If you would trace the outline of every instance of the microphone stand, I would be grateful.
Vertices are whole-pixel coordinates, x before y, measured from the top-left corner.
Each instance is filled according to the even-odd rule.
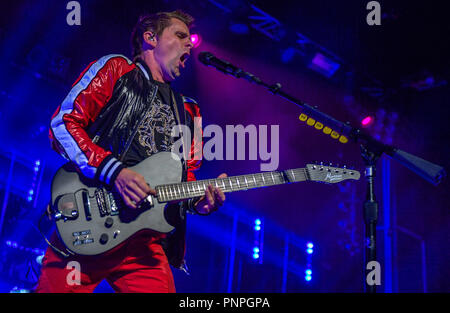
[[[234,66],[230,66],[225,69],[216,68],[220,71],[238,78],[243,78],[251,82],[265,87],[272,93],[281,97],[301,107],[304,113],[319,122],[341,134],[346,136],[355,143],[360,145],[362,158],[366,167],[365,174],[367,185],[366,201],[363,204],[363,212],[365,227],[365,278],[372,271],[367,268],[367,264],[376,260],[376,227],[378,219],[378,203],[375,196],[374,186],[377,160],[383,153],[388,155],[427,181],[435,185],[439,184],[446,174],[442,166],[437,165],[401,150],[393,146],[385,144],[359,129],[355,127],[351,126],[349,122],[344,123],[318,110],[317,106],[313,107],[295,98],[282,90],[280,83],[270,84],[264,82],[259,78],[252,74]],[[376,284],[369,285],[364,277],[364,288],[367,293],[376,293]]]

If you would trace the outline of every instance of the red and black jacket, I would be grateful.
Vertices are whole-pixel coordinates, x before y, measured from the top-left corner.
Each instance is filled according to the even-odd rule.
[[[114,181],[121,169],[125,166],[122,162],[141,122],[147,110],[151,108],[158,89],[146,64],[138,59],[135,64],[122,55],[107,55],[92,63],[84,70],[52,117],[50,131],[50,138],[53,149],[70,161],[76,164],[79,170],[84,176],[102,183],[109,187],[114,186]],[[193,172],[201,166],[201,152],[203,143],[201,138],[194,138],[194,133],[201,133],[201,117],[199,107],[194,100],[174,93],[179,114],[179,124],[188,126],[191,131],[191,139],[190,157],[185,162],[184,180],[192,181],[196,179]]]

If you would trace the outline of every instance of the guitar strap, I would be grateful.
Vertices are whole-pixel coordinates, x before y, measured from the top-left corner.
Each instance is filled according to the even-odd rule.
[[[187,155],[188,152],[185,146],[185,143],[183,139],[184,138],[183,134],[182,129],[183,122],[186,122],[187,118],[183,100],[181,96],[176,97],[172,89],[170,89],[171,91],[171,100],[173,109],[174,109],[177,122],[177,127],[178,125],[180,137],[182,141],[183,156],[182,160],[183,168],[183,176],[184,176],[187,170],[187,166],[186,161],[188,156]],[[180,108],[178,107],[182,106],[184,121],[181,121],[179,113]],[[178,102],[176,98],[180,98]]]

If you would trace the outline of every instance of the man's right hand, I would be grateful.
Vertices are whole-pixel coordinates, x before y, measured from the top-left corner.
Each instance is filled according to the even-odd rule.
[[[123,199],[126,205],[131,208],[136,209],[140,202],[144,200],[149,194],[156,196],[156,191],[149,186],[142,175],[138,173],[127,168],[123,168],[120,172],[115,181],[115,187]]]

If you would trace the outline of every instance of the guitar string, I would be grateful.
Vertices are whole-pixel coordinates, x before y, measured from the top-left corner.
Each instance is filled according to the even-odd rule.
[[[188,197],[200,195],[203,195],[206,185],[211,184],[222,188],[225,192],[238,191],[238,190],[256,188],[266,186],[281,184],[286,182],[280,172],[275,172],[277,179],[272,178],[273,172],[261,173],[235,176],[224,178],[181,183],[185,186],[188,191],[189,195]],[[179,187],[180,183],[175,184],[172,184],[160,186],[160,188],[165,194],[163,194],[163,198],[169,198],[168,200],[179,198],[183,193],[177,193],[175,188]],[[299,172],[297,168],[292,176],[299,175],[305,176],[304,169],[300,169],[303,173]],[[241,179],[251,177],[254,179],[250,179],[251,184],[249,184],[247,180],[245,184],[241,181]],[[233,180],[235,181],[234,185],[239,185],[238,189],[233,187]],[[266,183],[266,180],[272,180],[272,183]],[[292,172],[295,170],[287,170]],[[213,183],[217,181],[217,185]],[[303,181],[306,178],[302,177]],[[240,187],[240,185],[244,186],[246,187]]]
[[[183,198],[189,198],[204,195],[205,187],[210,184],[222,188],[226,192],[230,192],[235,191],[275,185],[286,183],[286,180],[282,172],[268,172],[266,173],[260,173],[234,176],[230,177],[197,181],[172,184],[157,186],[156,188],[159,192],[159,200],[163,202]],[[307,180],[306,168],[300,168],[298,169],[291,169],[284,171],[294,182]],[[187,193],[179,186],[185,186],[188,191]],[[233,185],[239,186],[235,189]],[[250,181],[246,179],[250,177]],[[241,180],[245,179],[245,183]]]
[[[165,196],[161,197],[160,201],[169,201],[179,199],[184,199],[203,195],[206,187],[206,185],[221,181],[223,185],[216,184],[217,187],[222,187],[225,192],[229,192],[275,185],[286,183],[283,172],[273,171],[275,172],[268,172],[235,176],[225,178],[204,180],[198,181],[164,185],[160,187],[163,192],[166,192]],[[294,182],[308,180],[307,168],[300,168],[285,170],[286,174],[291,174],[294,179]],[[177,193],[176,189],[170,190],[171,187],[179,189],[179,185],[184,186],[188,189],[188,195],[184,190]],[[252,185],[248,183],[247,178],[252,177],[250,183],[253,179],[254,184]],[[241,187],[241,179],[245,178],[245,185],[242,183],[245,187]],[[235,182],[234,184],[238,186],[238,188],[233,188],[233,178]],[[275,174],[278,180],[276,182],[273,176]],[[269,178],[273,179],[271,184]],[[269,183],[266,183],[266,179],[269,180]],[[192,186],[192,191],[188,188]],[[301,179],[296,178],[300,175]],[[229,186],[224,183],[227,181]],[[167,200],[162,198],[168,198]]]

